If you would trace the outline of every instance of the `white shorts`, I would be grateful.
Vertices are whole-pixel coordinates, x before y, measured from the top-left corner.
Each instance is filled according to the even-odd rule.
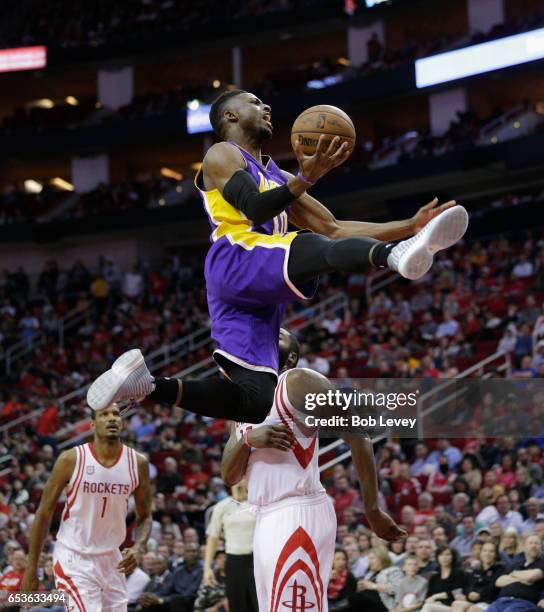
[[[123,557],[118,549],[109,553],[95,555],[81,554],[69,548],[57,541],[55,545],[53,560],[56,588],[65,591],[69,594],[71,607],[67,608],[74,612],[126,612],[128,600],[126,577],[115,568]]]
[[[314,612],[328,612],[327,589],[334,555],[337,523],[333,504],[324,492],[314,495],[293,497],[259,508],[254,538],[254,571],[260,612],[288,612],[310,609]]]

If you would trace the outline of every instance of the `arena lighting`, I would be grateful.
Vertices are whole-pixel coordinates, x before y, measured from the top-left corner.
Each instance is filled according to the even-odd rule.
[[[214,80],[212,84],[213,84],[213,87],[217,89],[218,88],[220,87],[221,83],[218,79]]]
[[[170,178],[175,180],[180,181],[183,179],[183,174],[182,174],[171,169],[166,167],[164,167],[160,169],[160,171],[161,175],[167,178]]]
[[[382,4],[383,4],[390,1],[391,0],[365,0],[366,6],[369,8],[371,8],[377,5]]]
[[[28,179],[24,181],[24,188],[27,193],[32,193],[36,194],[40,193],[43,189],[43,185],[39,182],[32,179]]]
[[[79,103],[78,99],[73,96],[67,96],[65,99],[66,104],[67,104],[71,106],[75,106],[79,105]]]
[[[421,88],[475,75],[544,58],[544,27],[532,31],[452,51],[439,54],[415,61],[416,79],[416,87]]]
[[[202,166],[202,162],[194,162],[196,163],[192,163],[190,167],[194,170],[196,171],[200,170]]]
[[[202,133],[212,131],[212,127],[209,118],[209,113],[212,105],[201,104],[198,100],[193,100],[187,104],[187,115],[186,122],[187,132],[190,134]]]
[[[307,82],[306,87],[309,89],[322,89],[327,87],[332,86],[342,81],[343,79],[342,75],[334,75],[332,76],[328,76],[321,79],[315,79]]]
[[[44,98],[42,99],[34,100],[28,104],[29,107],[34,108],[50,109],[54,107],[54,101],[48,98]]]
[[[45,68],[47,63],[47,48],[44,46],[35,46],[31,47],[26,47],[11,49],[0,50],[0,72],[8,72],[29,70]]]
[[[60,189],[68,191],[74,191],[74,185],[67,181],[59,177],[56,177],[50,180],[50,184]]]

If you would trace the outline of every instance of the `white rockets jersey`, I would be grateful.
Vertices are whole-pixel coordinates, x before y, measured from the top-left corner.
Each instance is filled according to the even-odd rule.
[[[324,491],[320,481],[318,462],[318,443],[317,428],[309,428],[300,422],[288,398],[286,380],[290,372],[288,371],[279,376],[272,408],[264,422],[257,425],[242,423],[236,423],[236,434],[238,441],[242,437],[245,430],[256,429],[264,426],[283,425],[292,431],[296,440],[294,449],[284,451],[272,448],[252,448],[246,471],[248,487],[248,500],[252,505],[263,506],[289,497],[309,495]]]
[[[57,538],[64,546],[84,554],[102,554],[118,549],[126,538],[126,520],[129,498],[138,485],[139,481],[136,452],[123,444],[116,463],[109,468],[102,465],[95,455],[92,443],[76,446],[77,459],[75,467],[67,488],[67,494]]]

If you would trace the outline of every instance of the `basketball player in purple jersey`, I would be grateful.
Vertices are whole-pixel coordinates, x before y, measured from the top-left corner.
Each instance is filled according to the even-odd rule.
[[[295,176],[281,170],[271,159],[261,153],[261,145],[272,136],[271,108],[251,93],[237,90],[222,93],[211,107],[210,119],[215,132],[223,140],[209,148],[195,181],[212,228],[211,245],[204,265],[212,336],[218,345],[213,356],[226,376],[201,380],[152,378],[138,349],[127,351],[91,385],[86,399],[93,410],[100,410],[113,402],[149,397],[154,401],[176,405],[202,415],[249,423],[262,423],[272,405],[278,370],[278,334],[286,303],[292,299],[312,297],[319,274],[335,271],[360,272],[381,267],[389,267],[408,279],[418,279],[432,266],[433,254],[456,243],[465,233],[468,223],[467,210],[451,201],[436,208],[436,199],[425,206],[411,219],[380,224],[337,220],[325,206],[308,194],[307,190],[328,172],[345,161],[349,155],[348,144],[335,137],[327,147],[322,136],[315,154],[308,157],[295,147],[300,172]],[[288,231],[290,225],[310,232]]]

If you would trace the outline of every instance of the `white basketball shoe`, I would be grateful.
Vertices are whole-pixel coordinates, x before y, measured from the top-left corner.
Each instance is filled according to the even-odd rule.
[[[407,279],[415,280],[425,275],[432,265],[434,254],[453,245],[460,240],[465,233],[468,226],[468,213],[464,207],[457,205],[448,209],[433,219],[419,232],[411,238],[400,242],[391,250],[387,260],[388,266]]]
[[[93,410],[98,411],[105,409],[113,403],[125,400],[140,400],[152,392],[154,388],[154,380],[148,369],[140,349],[133,349],[124,353],[112,364],[111,368],[99,376],[90,386],[87,393],[87,403]]]

